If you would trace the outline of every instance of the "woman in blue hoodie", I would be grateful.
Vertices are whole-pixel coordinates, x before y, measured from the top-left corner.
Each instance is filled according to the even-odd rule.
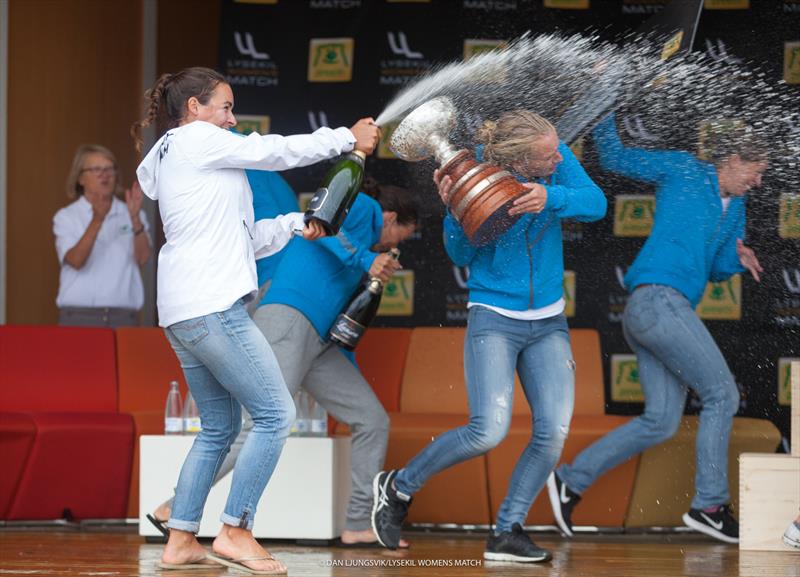
[[[472,246],[461,226],[450,213],[444,219],[444,240],[447,253],[457,266],[469,266],[469,311],[464,358],[470,417],[468,425],[441,434],[399,471],[381,472],[374,480],[373,526],[381,542],[390,549],[398,546],[401,526],[414,493],[433,475],[453,465],[491,450],[506,436],[511,420],[515,371],[519,376],[537,426],[513,473],[507,495],[500,508],[494,530],[489,535],[484,557],[490,560],[533,562],[550,560],[550,554],[534,545],[522,528],[531,505],[558,460],[568,431],[574,400],[574,367],[564,309],[561,219],[593,221],[605,216],[606,199],[547,120],[529,111],[519,110],[504,114],[495,122],[486,122],[477,135],[482,159],[508,168],[529,190],[515,201],[510,213],[523,215],[510,230],[485,247]],[[442,199],[447,201],[453,182],[435,175]]]
[[[630,295],[622,318],[625,337],[637,356],[639,376],[645,399],[644,414],[614,430],[579,454],[571,465],[563,465],[548,478],[548,493],[558,525],[567,536],[572,536],[571,513],[581,494],[603,473],[639,453],[672,437],[680,424],[688,387],[693,388],[703,402],[696,442],[695,494],[689,511],[682,518],[688,526],[725,542],[738,543],[738,524],[728,510],[728,443],[733,417],[739,408],[739,393],[733,376],[716,344],[694,309],[701,299],[708,281],[720,282],[747,269],[758,282],[762,269],[753,251],[743,244],[745,229],[745,192],[761,184],[761,175],[767,167],[766,150],[743,130],[729,132],[713,144],[711,163],[702,162],[686,151],[649,151],[622,146],[612,116],[595,128],[594,136],[603,169],[656,184],[656,209],[653,230],[624,278]]]

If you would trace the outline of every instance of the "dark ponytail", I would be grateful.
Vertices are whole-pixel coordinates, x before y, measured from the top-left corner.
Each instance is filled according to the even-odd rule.
[[[362,185],[362,191],[376,200],[380,205],[383,212],[395,212],[397,215],[397,223],[401,225],[418,225],[418,209],[416,201],[413,195],[407,189],[398,186],[381,184],[374,178],[368,175],[364,179]]]
[[[224,76],[214,70],[203,67],[190,67],[182,70],[175,74],[166,73],[161,75],[151,89],[147,90],[144,95],[145,99],[148,103],[147,112],[145,118],[134,123],[131,128],[131,134],[136,144],[137,151],[141,152],[142,144],[141,129],[155,123],[158,128],[169,129],[179,125],[186,114],[186,105],[189,98],[196,97],[201,104],[207,104],[211,94],[220,83],[226,82]]]

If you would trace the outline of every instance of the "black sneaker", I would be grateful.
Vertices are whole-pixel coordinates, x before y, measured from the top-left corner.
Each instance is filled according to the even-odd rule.
[[[483,559],[494,561],[507,561],[527,563],[549,561],[552,557],[549,552],[536,546],[530,538],[523,530],[519,523],[513,523],[511,532],[502,532],[497,536],[490,530]]]
[[[711,512],[701,509],[691,509],[686,513],[682,517],[684,524],[691,528],[722,541],[729,543],[739,543],[739,524],[732,515],[728,505],[723,505],[718,508],[716,512]]]
[[[411,497],[400,494],[393,486],[393,481],[396,475],[396,469],[386,472],[378,472],[373,481],[373,508],[371,518],[373,529],[381,545],[393,550],[398,548],[401,536],[401,529],[408,512],[408,508],[412,501]]]
[[[554,470],[547,479],[547,487],[548,495],[553,513],[558,526],[566,537],[573,537],[571,517],[572,511],[575,506],[580,500],[581,496],[569,489],[563,482]]]

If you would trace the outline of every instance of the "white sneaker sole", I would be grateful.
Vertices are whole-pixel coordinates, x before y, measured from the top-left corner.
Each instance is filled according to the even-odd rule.
[[[787,536],[788,535],[783,535],[783,542],[787,545],[794,548],[800,549],[800,541],[794,540]]]
[[[682,519],[685,525],[699,532],[703,533],[721,541],[728,543],[735,544],[739,544],[739,538],[731,537],[703,523],[697,521],[691,517],[690,517],[688,513],[684,513]]]
[[[484,552],[483,556],[485,560],[494,561],[519,562],[520,563],[532,563],[545,561],[551,558],[547,555],[543,555],[540,557],[524,557],[506,553]]]
[[[557,524],[561,531],[568,537],[573,537],[573,533],[569,528],[563,518],[560,505],[560,498],[555,478],[555,473],[551,472],[546,483],[548,495],[552,510]]]

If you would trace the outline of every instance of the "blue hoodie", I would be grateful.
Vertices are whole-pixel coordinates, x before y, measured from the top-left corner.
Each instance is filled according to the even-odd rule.
[[[547,200],[543,211],[538,214],[525,214],[504,234],[487,246],[476,247],[470,243],[463,229],[453,216],[448,214],[444,221],[444,240],[446,252],[456,265],[471,267],[467,285],[470,290],[469,301],[512,310],[525,310],[546,307],[563,297],[563,256],[561,219],[568,218],[586,222],[601,219],[605,214],[607,203],[603,192],[590,178],[568,147],[563,142],[558,146],[563,159],[550,179],[540,182],[547,190]]]
[[[327,340],[330,327],[347,303],[378,254],[369,249],[379,242],[383,225],[382,209],[377,201],[365,194],[359,192],[337,236],[311,241],[296,236],[283,251],[284,255],[274,274],[270,287],[259,306],[267,304],[283,304],[299,310],[312,324],[321,338]]]
[[[288,184],[277,172],[261,170],[246,170],[247,179],[252,191],[253,197],[254,220],[273,218],[280,215],[299,211],[299,206],[294,192]],[[278,265],[285,255],[283,250],[273,255],[256,261],[259,287],[272,277]]]
[[[680,292],[695,306],[700,302],[708,280],[717,282],[744,271],[736,252],[736,239],[744,239],[745,225],[745,197],[732,197],[727,210],[723,212],[716,169],[713,165],[700,161],[690,153],[681,151],[653,151],[624,147],[617,133],[614,118],[610,116],[594,129],[593,133],[603,168],[626,176],[656,184],[656,209],[652,231],[624,278],[627,290],[632,292],[637,286],[644,284],[663,284],[674,288]]]

